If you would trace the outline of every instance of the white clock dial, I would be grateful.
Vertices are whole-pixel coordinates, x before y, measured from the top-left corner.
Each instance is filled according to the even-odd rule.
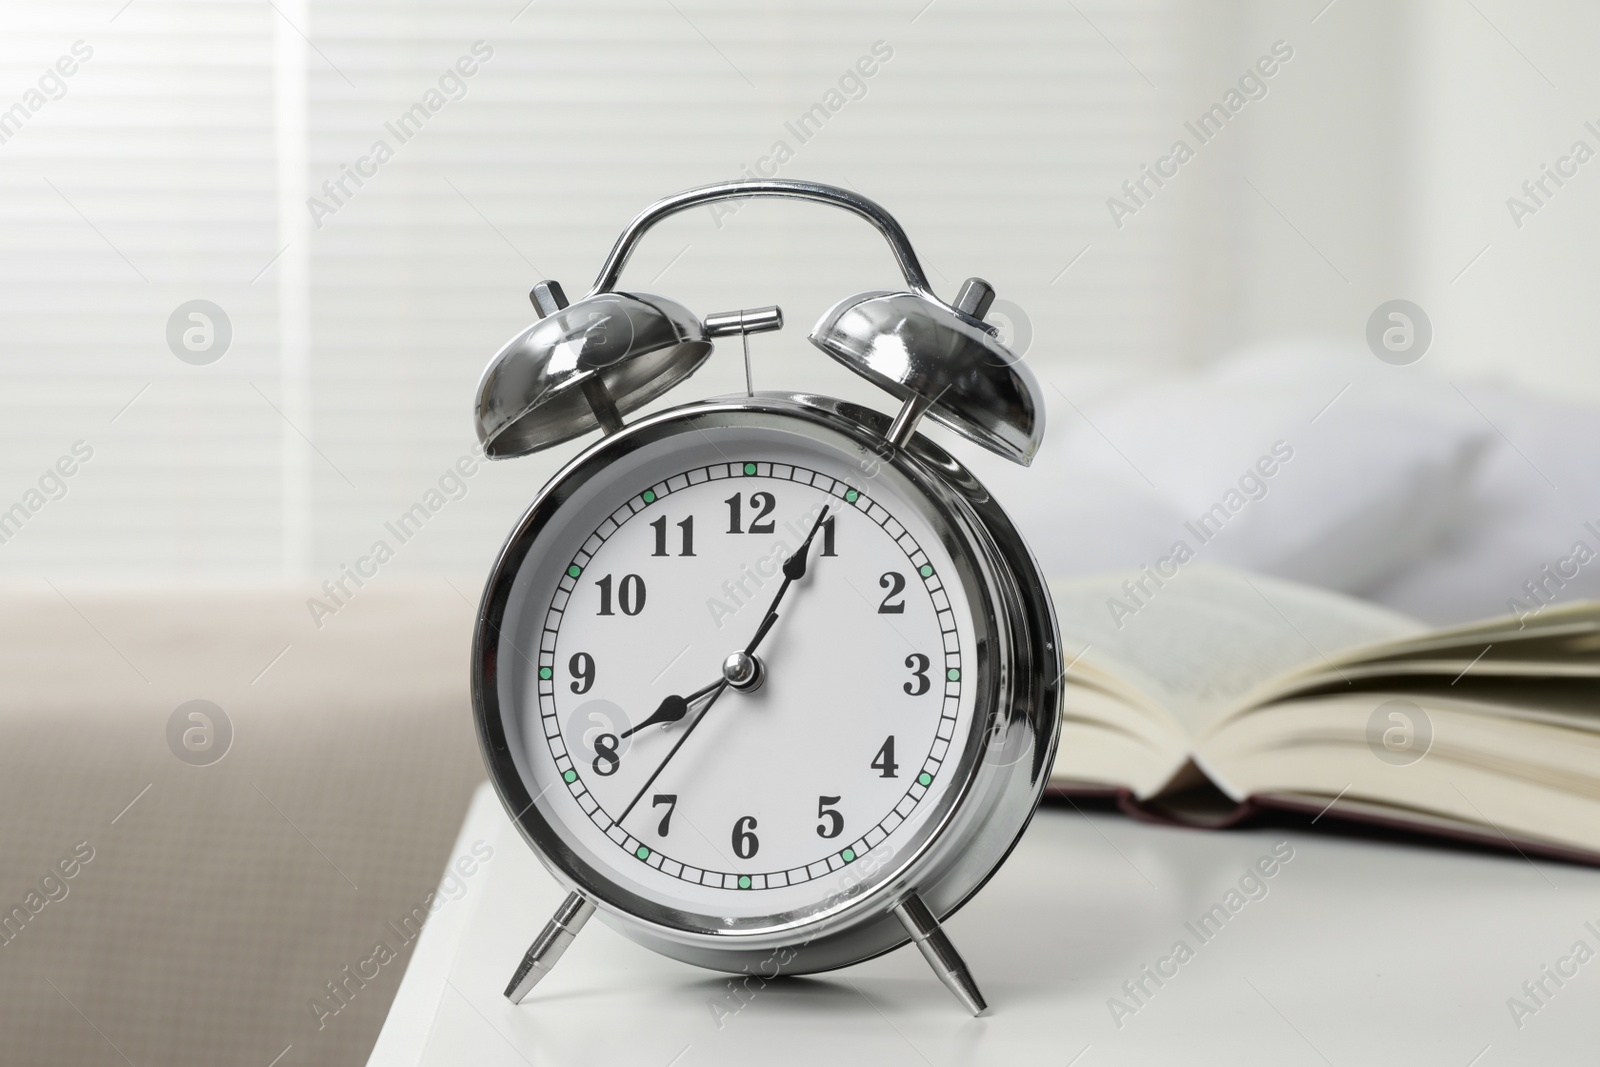
[[[743,920],[818,909],[851,884],[908,856],[956,775],[972,729],[977,660],[973,609],[949,550],[908,482],[799,435],[743,430],[670,439],[618,463],[573,498],[523,563],[507,622],[515,636],[517,663],[502,663],[501,685],[519,724],[518,760],[537,802],[565,841],[633,893],[670,908]],[[724,659],[750,646],[781,589],[776,618],[755,648],[761,683],[750,692],[722,685]],[[797,558],[809,534],[804,575],[784,589],[784,561]]]

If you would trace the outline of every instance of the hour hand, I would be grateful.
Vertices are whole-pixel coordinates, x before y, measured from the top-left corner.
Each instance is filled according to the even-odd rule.
[[[723,683],[719,680],[686,696],[673,694],[664,698],[654,713],[646,719],[620,734],[619,739],[627,737],[649,726],[680,721],[687,715],[691,704],[703,697]]]

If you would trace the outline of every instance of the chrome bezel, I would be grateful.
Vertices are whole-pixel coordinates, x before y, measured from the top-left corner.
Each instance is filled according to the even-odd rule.
[[[1035,810],[1055,755],[1061,690],[1059,640],[1043,579],[1021,537],[981,484],[938,447],[918,436],[904,450],[886,447],[887,415],[830,398],[779,393],[699,401],[644,418],[588,448],[546,484],[512,532],[492,569],[478,613],[472,659],[473,711],[484,758],[501,801],[536,854],[561,884],[594,900],[602,921],[640,944],[697,965],[731,971],[762,965],[770,973],[807,973],[851,964],[904,944],[908,936],[890,909],[914,890],[940,918],[952,913],[982,885],[1009,853]],[[570,848],[540,811],[510,751],[500,698],[500,629],[516,579],[538,537],[571,498],[625,454],[675,435],[718,426],[776,426],[844,452],[851,448],[893,470],[956,564],[972,605],[978,678],[972,725],[957,765],[956,779],[905,852],[882,877],[872,874],[840,902],[735,924],[668,908],[628,890]]]

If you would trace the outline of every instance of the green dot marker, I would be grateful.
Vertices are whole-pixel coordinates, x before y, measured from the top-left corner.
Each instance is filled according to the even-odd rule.
[[[947,671],[947,679],[952,682],[960,680],[961,673],[959,669],[955,668],[952,668]]]
[[[570,769],[563,773],[563,780],[567,783],[573,783],[577,778],[577,771]]]
[[[748,889],[752,886],[752,881],[750,877],[745,875],[741,875],[738,880],[737,884],[740,889]]]
[[[931,785],[932,777],[929,773],[923,772],[917,778],[918,784],[924,787]]]
[[[650,490],[645,490],[642,496],[644,503],[649,504],[654,503],[657,498],[655,493]]]
[[[547,667],[541,667],[539,670],[538,675],[541,680],[550,680],[553,675],[551,668]]]
[[[579,565],[573,564],[567,570],[568,577],[576,578],[580,576],[582,569]]]
[[[755,475],[757,470],[756,464],[747,462],[743,466],[743,473],[746,475]]]
[[[860,495],[858,491],[850,488],[845,494],[845,498],[848,503],[854,503],[858,500]]]
[[[930,564],[924,564],[919,569],[919,573],[922,577],[927,578],[932,576],[934,569]]]
[[[639,860],[647,860],[650,855],[650,850],[646,847],[641,845],[636,851],[635,854]]]
[[[841,858],[847,863],[855,861],[856,856],[854,850],[850,848],[845,848],[840,854]]]

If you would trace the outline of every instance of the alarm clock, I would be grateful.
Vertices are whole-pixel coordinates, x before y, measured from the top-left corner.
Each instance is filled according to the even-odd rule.
[[[968,1011],[986,1010],[978,984],[939,924],[981,888],[1018,841],[1043,793],[1059,736],[1063,667],[1047,586],[1023,538],[981,482],[916,427],[925,416],[1006,459],[1028,465],[1043,435],[1043,404],[1036,378],[983,321],[994,290],[976,277],[949,304],[935,295],[901,226],[878,204],[847,190],[796,180],[738,180],[691,189],[650,205],[620,235],[589,294],[570,304],[556,281],[541,281],[530,294],[540,318],[494,356],[477,389],[476,429],[488,458],[519,457],[598,430],[601,436],[540,489],[495,560],[477,615],[471,669],[475,722],[487,768],[508,816],[569,896],[518,964],[505,994],[517,1003],[546,975],[591,916],[653,951],[702,967],[769,978],[841,968],[913,942]],[[906,288],[853,295],[826,311],[808,337],[817,348],[897,400],[894,415],[821,395],[754,390],[748,336],[783,325],[777,306],[698,317],[672,299],[617,289],[619,275],[641,237],[663,217],[717,200],[764,197],[792,198],[849,210],[875,226],[893,250]],[[714,338],[739,335],[745,347],[746,391],[626,418],[691,375],[710,357]]]

